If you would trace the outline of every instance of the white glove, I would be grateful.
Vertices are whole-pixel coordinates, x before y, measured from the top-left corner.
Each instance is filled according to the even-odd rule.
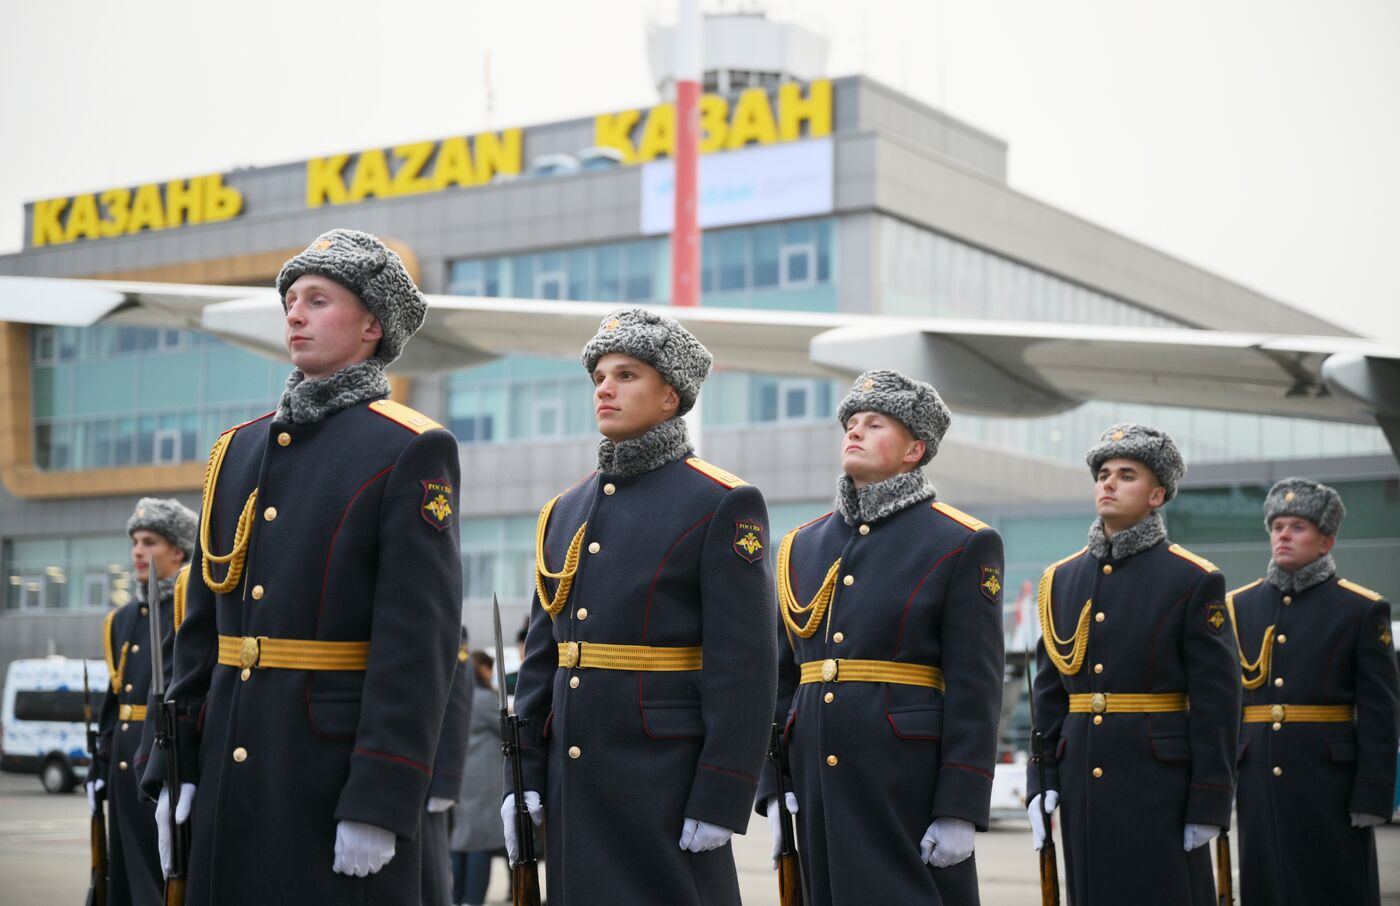
[[[1192,851],[1216,838],[1222,830],[1219,826],[1191,823],[1186,823],[1184,834],[1184,848],[1186,852]]]
[[[430,813],[439,813],[447,811],[455,804],[455,800],[437,797],[430,797],[427,802],[426,810]]]
[[[337,823],[334,851],[333,871],[357,877],[364,877],[376,873],[394,857],[396,840],[393,832],[376,826],[354,821],[342,820]]]
[[[1028,808],[1028,814],[1033,835],[1033,845],[1036,850],[1040,850],[1045,845],[1046,831],[1042,821],[1040,806],[1041,795],[1037,794],[1030,802]],[[1047,816],[1053,813],[1058,806],[1059,798],[1058,790],[1049,790],[1044,794],[1045,810]]]
[[[949,817],[938,817],[930,824],[920,843],[921,858],[925,863],[937,868],[946,868],[962,862],[973,854],[975,827],[972,823],[962,819]]]
[[[506,796],[500,811],[503,824],[509,865],[514,865],[518,859],[519,851],[516,829],[516,805],[513,793]],[[531,819],[536,826],[541,825],[543,818],[543,807],[539,793],[528,789],[524,794],[526,808]]]
[[[168,876],[172,867],[172,859],[169,818],[169,789],[162,785],[155,810],[155,819],[157,824],[159,857],[163,873]],[[190,783],[182,783],[176,808],[175,819],[177,824],[183,824],[187,822],[191,813],[197,785]]]
[[[105,781],[101,779],[97,779],[92,781],[88,781],[85,785],[90,813],[94,815],[98,812],[97,795],[105,786]]]
[[[1350,817],[1351,826],[1355,828],[1368,828],[1377,826],[1385,823],[1386,819],[1380,816],[1363,813],[1351,812]]]
[[[767,814],[772,841],[771,854],[774,869],[777,869],[777,859],[782,847],[782,824],[779,814],[778,798],[774,796],[768,798]],[[785,803],[788,812],[793,815],[798,814],[798,805],[794,792],[787,792],[785,796]]]
[[[706,852],[723,846],[730,840],[733,830],[688,817],[684,819],[682,832],[679,843],[681,849],[694,853]]]

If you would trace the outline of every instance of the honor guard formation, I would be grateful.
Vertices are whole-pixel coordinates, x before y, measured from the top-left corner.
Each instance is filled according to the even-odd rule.
[[[1005,555],[1000,534],[939,496],[927,472],[953,419],[934,386],[888,369],[861,373],[837,407],[839,467],[832,511],[802,526],[772,525],[762,490],[696,455],[685,422],[711,369],[711,353],[677,320],[637,307],[610,313],[580,351],[600,437],[596,468],[541,506],[536,527],[533,595],[511,710],[499,639],[495,656],[467,645],[458,519],[471,510],[452,433],[390,397],[386,371],[423,323],[427,304],[397,255],[373,235],[333,229],[284,264],[277,279],[292,370],[275,412],[223,432],[210,454],[199,516],[173,500],[140,499],[128,524],[137,594],[106,617],[102,638],[111,681],[100,702],[87,790],[95,827],[92,902],[119,904],[481,904],[494,850],[508,851],[515,904],[703,906],[741,902],[731,836],[766,815],[782,904],[978,904],[976,833],[987,830],[1006,660],[1002,623]],[[1060,876],[1074,905],[1234,903],[1228,834],[1237,814],[1239,901],[1249,906],[1380,903],[1374,828],[1392,815],[1400,705],[1389,603],[1380,594],[1338,576],[1332,556],[1346,511],[1335,489],[1300,477],[1277,482],[1263,504],[1271,556],[1262,577],[1241,585],[1169,538],[1166,515],[1187,467],[1171,436],[1146,424],[1112,425],[1086,453],[1097,519],[1040,578],[1027,787],[1044,903],[1058,902]],[[1061,816],[1062,868],[1053,846],[1052,815]]]

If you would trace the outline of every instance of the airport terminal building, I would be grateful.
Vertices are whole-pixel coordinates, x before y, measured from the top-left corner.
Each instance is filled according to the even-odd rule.
[[[763,69],[711,71],[702,110],[703,306],[1343,335],[1343,329],[1018,192],[1007,184],[1007,144],[866,77],[825,78]],[[25,205],[25,248],[0,258],[0,274],[269,286],[282,262],[330,227],[352,227],[386,237],[430,294],[669,304],[672,106],[652,107],[138,186],[109,187]],[[195,510],[209,447],[222,429],[272,410],[290,366],[237,349],[173,317],[167,327],[80,323],[55,303],[47,323],[0,323],[0,582],[0,669],[17,656],[95,654],[104,612],[131,594],[125,522],[139,495],[177,495]],[[1377,427],[1194,409],[1117,404],[1106,398],[1048,418],[1014,419],[958,414],[930,473],[940,497],[998,527],[1007,541],[1007,633],[1033,615],[1025,594],[1046,564],[1082,546],[1093,508],[1083,450],[1117,419],[1151,421],[1175,435],[1191,468],[1181,494],[1165,511],[1172,537],[1220,565],[1233,585],[1261,575],[1268,557],[1260,505],[1273,480],[1298,473],[1337,485],[1350,511],[1337,557],[1342,574],[1392,595],[1400,593],[1400,467]],[[395,378],[395,396],[449,426],[461,443],[464,618],[474,640],[489,639],[491,594],[496,591],[517,625],[533,593],[534,526],[539,506],[592,469],[596,440],[588,381],[577,361],[513,357],[448,373]],[[773,537],[830,509],[838,470],[839,430],[832,416],[845,382],[729,371],[713,374],[702,393],[702,455],[761,487],[769,503]]]

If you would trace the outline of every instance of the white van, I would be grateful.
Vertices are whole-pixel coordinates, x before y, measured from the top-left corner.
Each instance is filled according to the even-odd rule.
[[[89,757],[84,719],[83,660],[53,656],[44,658],[15,660],[9,664],[3,690],[3,704],[0,708],[0,772],[37,774],[46,790],[51,793],[69,792],[87,773]],[[86,660],[94,730],[108,681],[108,671],[104,660]]]

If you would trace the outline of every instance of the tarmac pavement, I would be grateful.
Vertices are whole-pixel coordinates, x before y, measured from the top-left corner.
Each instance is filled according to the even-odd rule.
[[[90,857],[86,800],[80,789],[69,796],[45,794],[36,777],[0,773],[0,887],[0,906],[81,903],[88,885]],[[983,906],[1031,906],[1038,901],[1037,863],[1030,846],[1030,834],[1026,820],[1014,818],[995,822],[991,831],[976,838]],[[746,835],[735,838],[735,851],[744,903],[754,906],[777,903],[776,878],[770,867],[767,820],[755,816]],[[1384,903],[1400,906],[1400,824],[1379,827],[1377,838]],[[508,892],[503,860],[496,861],[488,903],[507,903]]]

